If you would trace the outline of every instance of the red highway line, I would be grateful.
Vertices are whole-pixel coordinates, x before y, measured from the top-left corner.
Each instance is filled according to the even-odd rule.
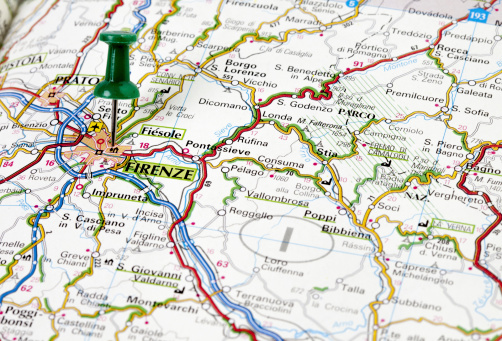
[[[502,220],[502,214],[496,209],[488,195],[486,193],[482,193],[482,196],[487,203],[490,209],[498,218],[476,239],[476,247],[474,259],[474,263],[475,267],[482,271],[499,285],[499,288],[502,292],[502,281],[494,274],[487,268],[480,265],[479,261],[481,254],[482,247],[481,242],[499,225]],[[457,185],[464,192],[469,195],[478,195],[478,192],[472,191],[466,188],[464,185],[468,175],[468,173],[463,173],[461,179]],[[487,149],[498,148],[502,148],[502,145],[487,145],[482,148],[480,154],[477,159],[473,162],[472,167],[475,167],[483,158]]]
[[[203,176],[197,188],[192,191],[191,190],[189,202],[182,217],[173,223],[170,227],[168,234],[170,241],[174,243],[174,248],[177,257],[180,263],[183,267],[192,271],[197,279],[197,286],[201,292],[205,295],[217,313],[228,322],[230,318],[221,312],[214,302],[213,299],[202,286],[202,282],[196,270],[188,265],[185,264],[177,245],[174,241],[173,235],[174,227],[186,219],[194,202],[194,196],[203,186],[207,177],[207,164],[204,160],[208,157],[211,157],[216,155],[217,148],[226,145],[226,142],[222,142],[216,146],[210,154],[207,154],[200,158],[202,164]],[[257,109],[257,120],[250,126],[241,130],[232,140],[238,139],[241,134],[245,132],[253,129],[259,124],[261,116],[259,109]],[[232,327],[236,332],[243,332],[248,334],[253,340],[257,341],[255,332],[251,330],[239,328],[233,322]],[[175,154],[179,156],[191,158],[192,156],[177,152],[171,145],[163,149],[171,149]]]
[[[146,157],[151,156],[155,153],[164,151],[169,149],[175,154],[178,156],[191,159],[193,155],[178,152],[172,145],[170,145],[161,148],[153,149],[150,152],[146,153],[123,153],[122,156],[141,157]]]
[[[1,180],[0,179],[0,184],[2,184],[10,180],[16,176],[27,170],[35,165],[40,162],[47,150],[52,148],[61,147],[69,147],[78,145],[80,143],[84,136],[80,135],[74,142],[68,143],[54,144],[48,145],[45,147],[43,149],[35,160],[12,174]]]
[[[203,175],[197,188],[192,191],[190,195],[190,199],[184,214],[183,216],[172,224],[169,230],[169,238],[174,244],[174,239],[172,235],[174,227],[187,218],[194,201],[194,195],[201,190],[207,177],[207,163],[203,161],[205,158],[216,155],[216,147],[211,154],[204,155],[201,159],[201,162],[203,166]],[[198,288],[208,300],[217,313],[228,322],[230,318],[223,313],[215,303],[212,297],[202,286],[202,282],[200,277],[195,268],[185,264],[177,245],[175,243],[174,249],[179,262],[182,267],[191,271],[195,276],[197,280],[197,286]],[[122,154],[123,155],[144,157],[153,155],[155,153],[167,150],[171,150],[177,156],[191,159],[193,155],[181,153],[175,149],[173,145],[169,145],[161,148],[154,149],[146,153]],[[253,340],[257,340],[254,331],[247,329],[239,328],[233,323],[232,328],[237,332],[243,332],[248,334]],[[236,139],[244,132],[253,129],[260,122],[258,118],[254,124],[248,128],[241,131],[238,134],[235,138]],[[225,143],[221,143],[218,147],[227,144]],[[259,118],[261,115],[258,112]]]
[[[79,134],[80,132],[81,131],[77,129],[68,125],[67,128],[68,129],[74,132]],[[59,120],[58,124],[61,125],[64,123],[60,121]],[[90,137],[91,136],[86,134],[86,137]]]
[[[28,90],[15,87],[3,87],[5,88],[0,88],[0,91],[7,90],[12,90],[22,92],[24,92],[28,94],[37,98],[41,98],[40,97],[39,95]]]
[[[329,86],[338,82],[340,75],[338,75],[331,81],[325,83],[325,89],[321,90],[318,96],[316,98],[314,90],[308,88],[303,90],[296,98],[304,98],[308,92],[311,100],[327,100],[331,99],[333,94],[329,88]],[[342,74],[344,75],[348,75],[355,72],[364,71],[374,67],[383,63],[391,62],[399,60],[410,56],[428,51],[432,47],[427,47],[421,49],[409,52],[399,56],[394,59],[390,58],[380,60],[361,68],[354,68],[347,71]],[[260,104],[261,107],[265,107],[271,104],[275,100],[279,98],[290,98],[294,95],[290,94],[282,94],[270,98],[266,103]],[[443,36],[443,31],[454,24],[449,23],[448,24],[440,28],[438,32],[438,37],[432,45],[437,46],[441,40]],[[467,19],[469,16],[465,16],[456,20],[459,22]],[[493,3],[497,0],[491,2]]]

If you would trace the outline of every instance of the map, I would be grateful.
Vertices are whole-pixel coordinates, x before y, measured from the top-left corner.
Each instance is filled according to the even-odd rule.
[[[0,0],[0,341],[111,340],[164,341],[185,340],[502,341],[502,3],[497,0]],[[134,32],[138,40],[129,47],[130,79],[140,90],[140,98],[118,101],[117,145],[111,145],[112,100],[94,97],[95,86],[105,79],[109,46],[98,37],[106,31]]]

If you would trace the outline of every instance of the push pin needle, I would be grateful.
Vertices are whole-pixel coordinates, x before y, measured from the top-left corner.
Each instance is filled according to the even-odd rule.
[[[117,122],[118,100],[134,99],[139,97],[139,91],[136,85],[130,81],[129,74],[129,46],[136,41],[136,35],[130,32],[116,31],[108,31],[100,34],[100,40],[109,45],[108,52],[105,79],[96,86],[94,92],[95,97],[110,99],[112,100],[111,129],[111,146],[115,147]]]
[[[116,137],[117,117],[117,101],[116,99],[112,99],[112,105],[111,124],[111,145],[112,147],[115,146]]]

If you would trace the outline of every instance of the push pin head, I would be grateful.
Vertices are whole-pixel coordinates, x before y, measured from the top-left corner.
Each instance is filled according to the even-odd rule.
[[[109,45],[105,78],[95,87],[94,92],[95,97],[99,97],[108,99],[112,99],[111,145],[115,147],[117,118],[117,100],[135,99],[139,97],[139,91],[136,85],[130,81],[129,62],[129,45],[136,41],[136,35],[130,32],[116,31],[108,31],[100,34],[100,40]]]
[[[100,40],[109,45],[105,79],[99,83],[95,88],[94,93],[96,97],[119,100],[134,99],[139,97],[139,91],[136,85],[130,81],[129,62],[129,46],[136,41],[136,35],[130,32],[114,31],[100,33]]]

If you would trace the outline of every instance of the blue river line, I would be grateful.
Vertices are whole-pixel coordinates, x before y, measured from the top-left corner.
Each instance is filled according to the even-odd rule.
[[[147,21],[147,18],[140,13],[140,11],[145,9],[149,7],[151,4],[151,0],[146,0],[144,5],[141,6],[137,8],[137,10],[133,12],[133,15],[139,19],[141,21],[137,24],[136,24],[132,30],[133,33],[136,33],[143,28]]]
[[[64,168],[67,173],[73,177],[63,185],[59,201],[57,207],[53,207],[49,205],[39,211],[34,221],[32,236],[32,243],[36,243],[38,239],[37,235],[40,230],[38,224],[43,213],[49,213],[58,211],[63,206],[65,193],[67,189],[75,180],[74,178],[85,178],[90,175],[80,173],[74,170],[61,157],[62,147],[56,147],[55,158],[59,165]],[[30,107],[37,111],[52,112],[56,111],[64,113],[68,116],[58,130],[56,143],[63,143],[63,137],[65,129],[72,121],[78,125],[81,129],[82,134],[86,133],[87,128],[82,120],[78,116],[88,105],[95,98],[92,94],[74,111],[64,108],[50,108],[42,107],[31,104]],[[183,246],[187,247],[202,266],[209,277],[209,282],[212,290],[216,292],[221,290],[217,283],[217,279],[210,266],[194,245],[194,241],[190,239],[184,220],[178,224],[183,240]],[[239,311],[245,315],[247,320],[253,329],[276,340],[283,340],[280,336],[260,326],[255,320],[250,310],[232,302],[221,291],[217,296],[228,308]],[[150,186],[146,185],[132,174],[127,174],[109,169],[103,169],[91,173],[90,176],[95,177],[105,174],[110,174],[127,181],[131,182],[143,191]],[[5,297],[17,291],[35,272],[38,264],[37,259],[37,246],[32,248],[32,255],[33,259],[31,269],[28,275],[21,279],[14,288],[0,295],[0,306]],[[147,190],[146,194],[153,203],[165,206],[170,209],[177,220],[182,216],[177,207],[170,202],[157,198],[151,190]],[[1,92],[0,97],[14,97],[18,99],[26,106],[28,102],[24,96],[13,92]]]

